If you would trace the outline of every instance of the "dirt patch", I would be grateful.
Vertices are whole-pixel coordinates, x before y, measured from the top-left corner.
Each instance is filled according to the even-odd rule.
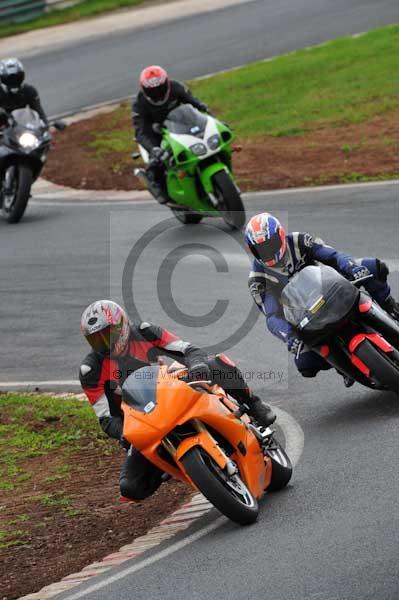
[[[16,492],[0,492],[0,529],[12,534],[7,537],[8,548],[0,547],[0,562],[1,600],[11,600],[36,591],[49,584],[55,582],[118,549],[144,533],[154,526],[191,496],[191,490],[183,484],[173,481],[164,484],[151,498],[136,504],[119,503],[118,474],[121,463],[124,458],[123,452],[111,444],[110,455],[105,457],[97,448],[82,450],[69,459],[56,453],[44,462],[42,457],[27,459],[32,477]],[[59,476],[48,479],[47,474],[56,472],[58,463],[64,467]],[[65,473],[65,464],[69,467]]]
[[[239,185],[243,191],[248,191],[360,181],[368,179],[387,179],[399,176],[399,111],[375,118],[369,122],[343,127],[321,128],[301,136],[291,137],[266,137],[254,140],[237,140],[243,147],[242,152],[234,154],[234,166]],[[106,134],[116,128],[131,131],[130,117],[121,111],[120,116],[98,115],[90,119],[73,124],[64,132],[55,136],[54,145],[43,175],[48,179],[58,184],[83,189],[143,190],[141,182],[132,174],[135,165],[127,152],[116,151],[102,155],[90,146],[99,130]]]

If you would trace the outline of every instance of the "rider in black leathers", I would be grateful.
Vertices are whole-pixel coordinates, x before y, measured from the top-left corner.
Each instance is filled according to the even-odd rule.
[[[0,63],[0,134],[2,129],[8,126],[9,122],[8,116],[12,111],[28,107],[37,112],[44,123],[48,124],[48,119],[42,106],[38,92],[34,86],[24,83],[25,75],[25,71],[22,63],[16,58],[3,59]],[[0,155],[0,179],[3,180],[5,165],[5,159]],[[7,193],[6,189],[2,190]]]

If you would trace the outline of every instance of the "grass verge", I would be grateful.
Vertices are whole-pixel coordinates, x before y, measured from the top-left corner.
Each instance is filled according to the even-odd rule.
[[[47,507],[56,507],[63,511],[65,516],[74,516],[78,513],[73,504],[73,498],[63,492],[62,484],[70,475],[73,463],[73,455],[83,449],[101,448],[105,456],[110,450],[109,445],[99,429],[96,417],[90,405],[73,399],[64,400],[47,396],[5,394],[0,396],[0,496],[5,500],[17,492],[26,490],[30,486],[34,491],[41,480],[48,487],[52,484],[54,489],[40,494],[31,493],[28,500],[21,506],[22,512],[16,511],[12,520],[0,520],[0,551],[24,542],[24,530],[22,526],[29,518],[25,512],[28,506],[41,505]]]
[[[61,449],[63,457],[70,457],[74,451],[103,444],[106,450],[105,439],[100,430],[94,412],[88,403],[45,396],[4,394],[0,396],[0,491],[11,491],[32,477],[30,467],[39,456],[41,464],[46,464],[46,459]],[[47,480],[61,479],[68,476],[70,466],[67,460],[55,464],[45,474]]]
[[[399,172],[399,83],[396,60],[399,50],[399,25],[392,25],[370,31],[360,36],[336,39],[323,45],[300,50],[269,60],[265,60],[207,78],[191,82],[192,91],[210,106],[215,114],[231,125],[244,150],[234,161],[240,187],[245,191],[296,186],[316,182],[334,183],[375,179],[387,179]],[[137,182],[133,183],[130,155],[133,148],[129,103],[111,113],[75,124],[60,137],[46,169],[45,176],[59,184],[90,189],[141,189]],[[60,175],[66,156],[70,157],[72,147],[79,156],[69,173]]]
[[[85,18],[98,16],[102,14],[124,8],[132,8],[139,5],[154,3],[148,0],[82,0],[84,1],[74,6],[64,8],[51,11],[31,20],[20,23],[10,23],[0,25],[0,38],[30,31],[37,29],[64,24]],[[165,2],[170,0],[158,0],[158,2]]]
[[[246,139],[256,139],[264,136],[281,137],[297,136],[328,127],[337,127],[364,122],[378,115],[383,115],[399,107],[399,79],[396,75],[399,49],[399,24],[374,30],[358,37],[340,38],[323,45],[297,51],[272,59],[253,63],[241,68],[190,83],[193,92],[213,108],[214,112],[233,127],[237,136]],[[129,152],[132,146],[130,132],[117,128],[104,134],[99,130],[90,144],[101,156],[116,151]],[[121,116],[120,110],[108,118],[117,120]],[[131,111],[129,105],[123,110]],[[348,145],[346,152],[352,148]]]

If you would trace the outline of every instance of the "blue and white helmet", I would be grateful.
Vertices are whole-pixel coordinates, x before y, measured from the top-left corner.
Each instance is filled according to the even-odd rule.
[[[245,235],[245,239],[249,249],[257,260],[266,266],[271,267],[277,266],[284,258],[286,251],[286,233],[284,228],[276,217],[266,212],[252,217],[246,226]]]

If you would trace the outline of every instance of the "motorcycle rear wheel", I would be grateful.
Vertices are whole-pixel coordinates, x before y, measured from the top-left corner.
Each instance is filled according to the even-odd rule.
[[[399,363],[395,359],[399,359],[399,352],[394,349],[395,358],[393,358],[381,351],[368,340],[366,338],[356,350],[355,354],[370,370],[372,375],[381,383],[386,386],[392,391],[399,393]]]
[[[200,223],[203,217],[199,214],[190,212],[185,210],[171,209],[174,215],[179,221],[185,225],[191,225]]]
[[[225,473],[202,448],[193,447],[182,457],[182,463],[187,474],[201,492],[220,512],[233,521],[241,525],[247,525],[256,521],[259,510],[257,499],[253,495],[241,479],[238,474],[232,477],[228,477]]]
[[[224,220],[231,228],[240,230],[244,226],[246,218],[244,206],[239,192],[237,188],[228,173],[224,170],[216,173],[212,178],[216,194],[220,202],[222,215]]]
[[[32,183],[33,183],[33,172],[29,166],[22,164],[16,164],[15,169],[16,174],[15,181],[15,189],[14,194],[9,203],[6,198],[3,198],[2,214],[9,224],[14,224],[20,221],[25,211],[30,196]]]

